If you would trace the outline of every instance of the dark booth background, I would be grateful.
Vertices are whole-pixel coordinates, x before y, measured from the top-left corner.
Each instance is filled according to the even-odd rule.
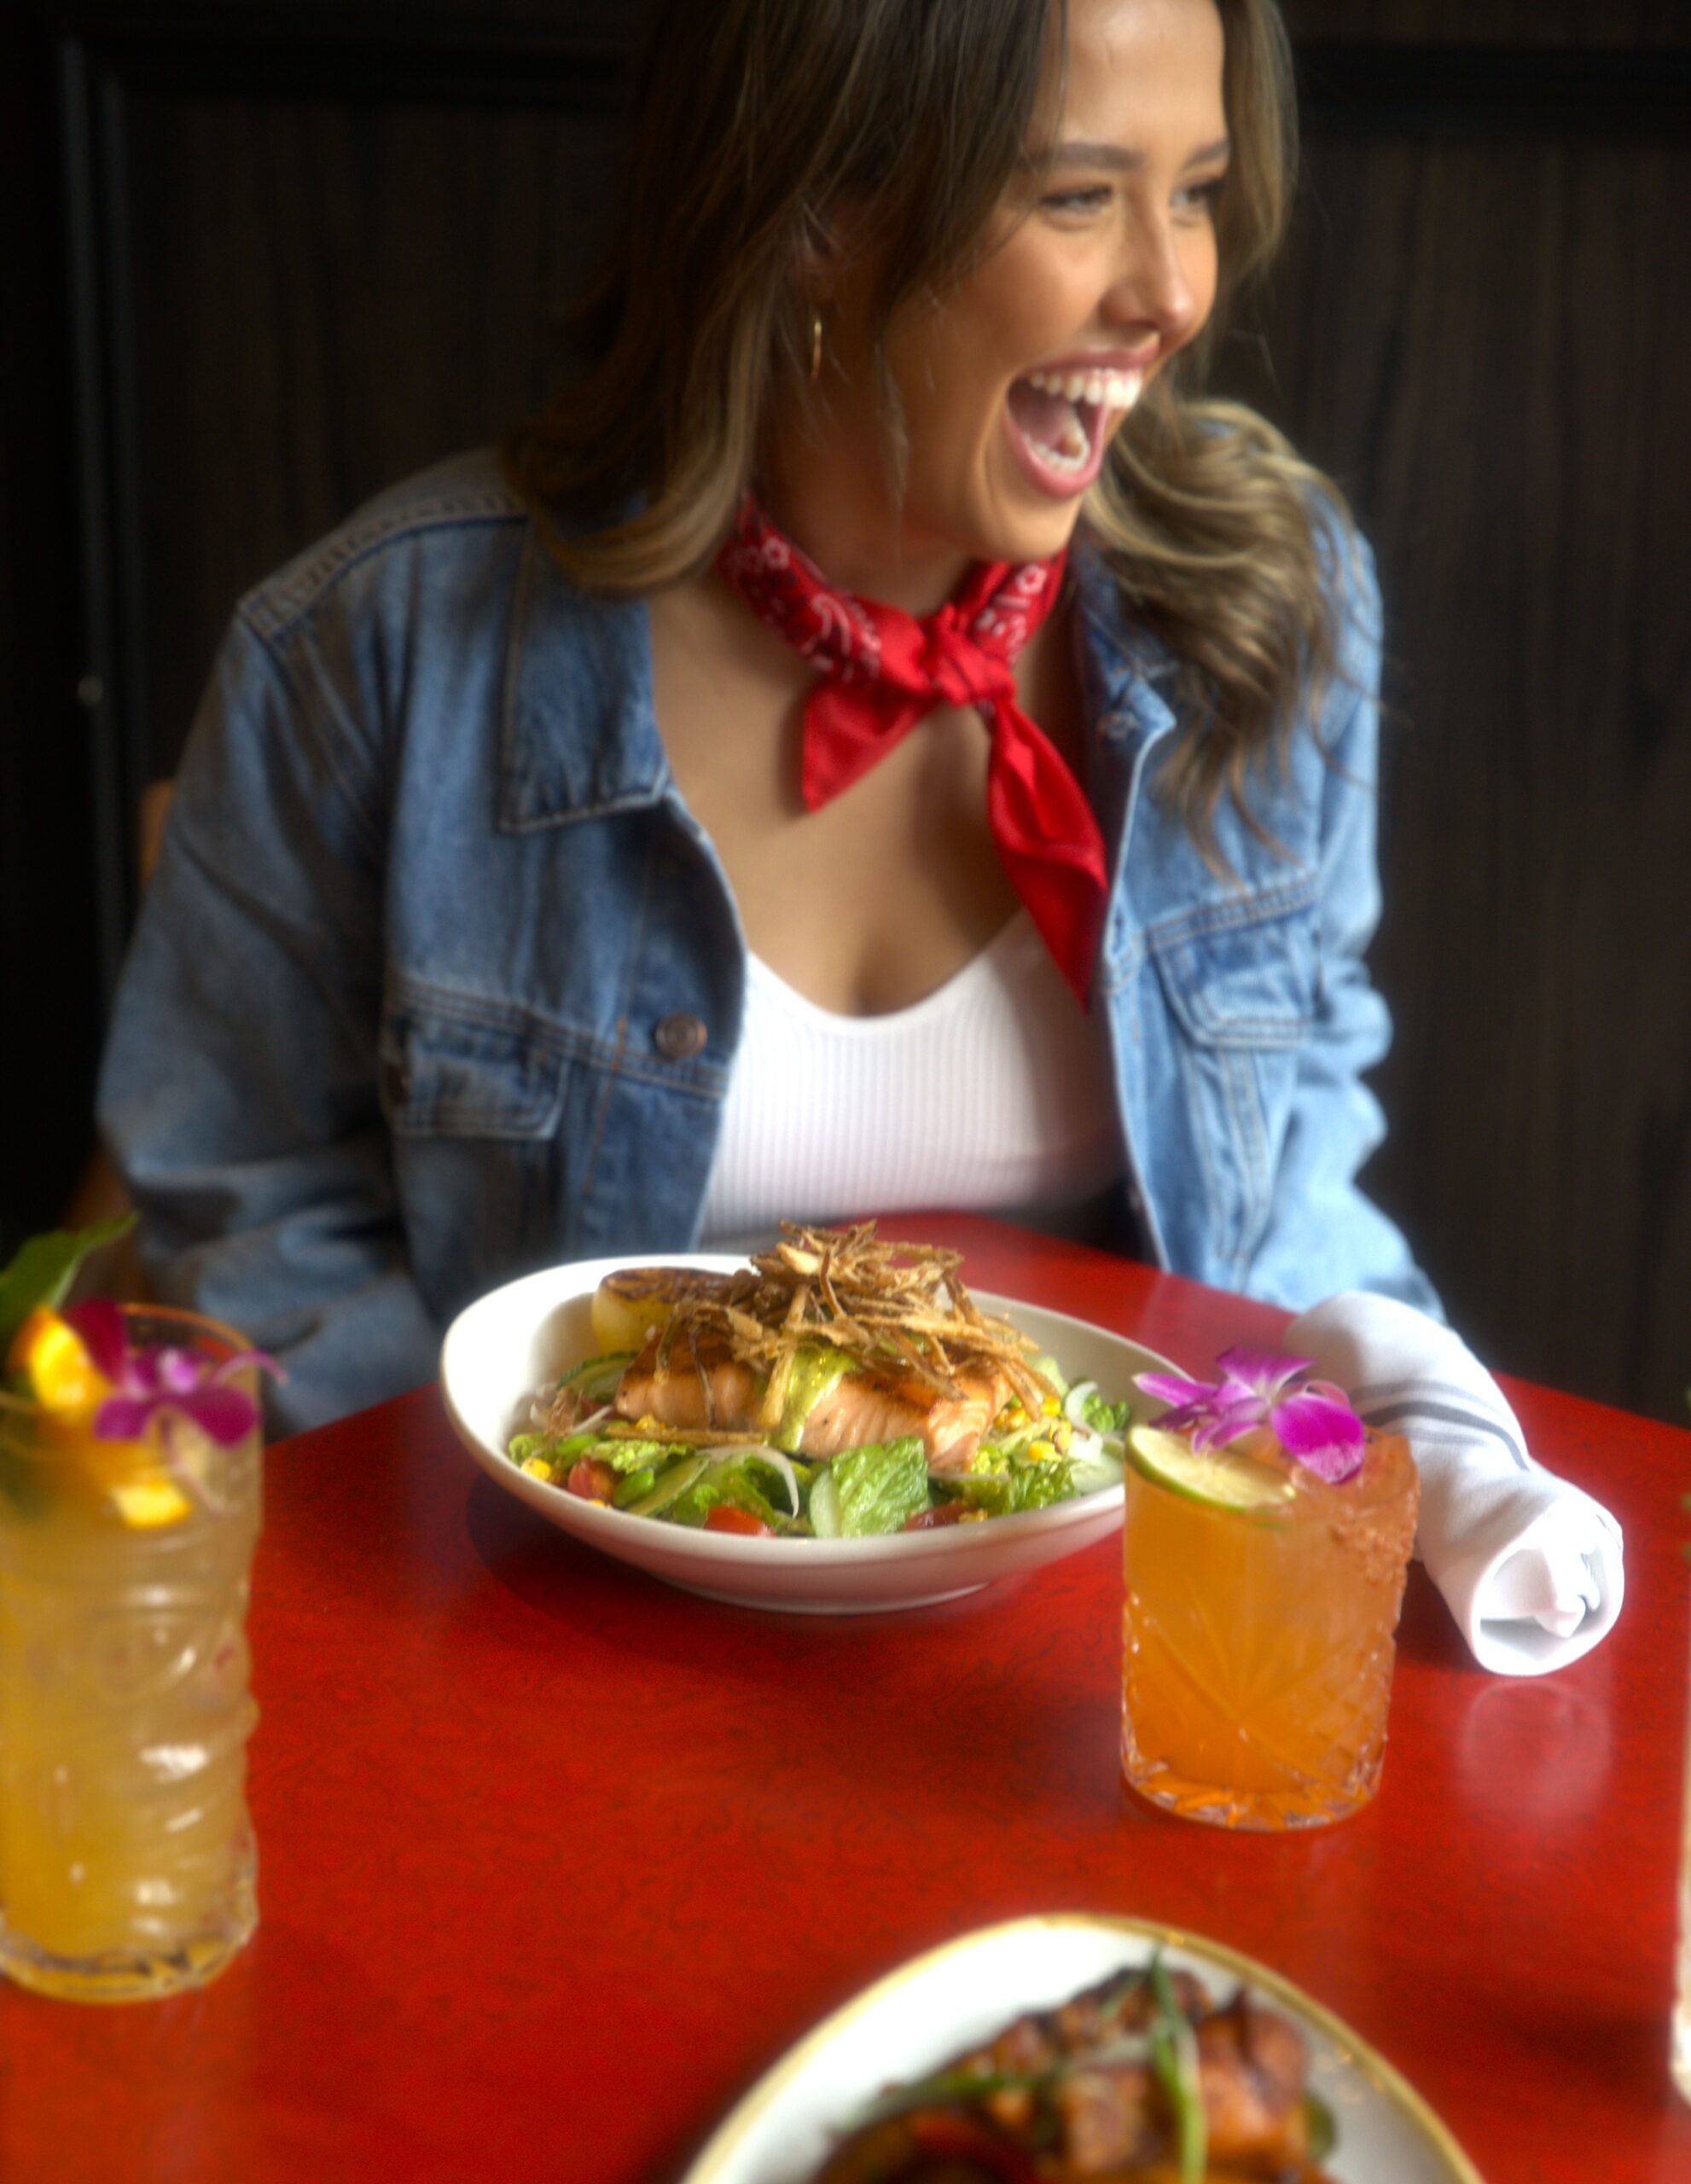
[[[1294,0],[1307,149],[1295,241],[1268,300],[1229,346],[1222,381],[1264,407],[1347,489],[1379,553],[1387,600],[1391,706],[1381,830],[1388,914],[1372,959],[1399,1031],[1378,1084],[1393,1124],[1368,1185],[1407,1228],[1461,1328],[1494,1364],[1633,1408],[1681,1417],[1691,1365],[1691,473],[1685,347],[1691,328],[1691,9],[1665,0]],[[105,1009],[134,907],[138,799],[173,767],[219,630],[238,592],[393,478],[502,430],[544,386],[548,319],[589,260],[616,181],[617,114],[640,8],[606,0],[15,0],[0,18],[0,1008],[7,1028],[0,1253],[60,1211],[90,1152],[91,1086]]]

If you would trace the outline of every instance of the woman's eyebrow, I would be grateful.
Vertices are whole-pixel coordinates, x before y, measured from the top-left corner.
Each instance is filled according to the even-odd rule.
[[[1050,166],[1082,166],[1132,171],[1144,164],[1144,154],[1113,143],[1068,141],[1052,148],[1045,164]]]
[[[1069,140],[1053,148],[1043,165],[1051,167],[1078,166],[1124,171],[1136,171],[1145,164],[1145,154],[1116,143]],[[1225,136],[1194,150],[1184,163],[1185,169],[1225,160],[1230,155],[1230,140]]]

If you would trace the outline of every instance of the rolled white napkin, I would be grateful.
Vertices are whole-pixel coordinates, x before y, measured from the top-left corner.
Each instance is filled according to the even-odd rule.
[[[1519,1422],[1491,1375],[1454,1332],[1396,1299],[1353,1291],[1333,1297],[1293,1321],[1283,1339],[1287,1350],[1313,1359],[1317,1374],[1346,1390],[1357,1413],[1375,1429],[1404,1434],[1421,1478],[1417,1550],[1480,1664],[1502,1674],[1537,1675],[1564,1666],[1592,1648],[1616,1621],[1624,1594],[1622,1536],[1618,1522],[1591,1496],[1537,1464],[1527,1450]]]

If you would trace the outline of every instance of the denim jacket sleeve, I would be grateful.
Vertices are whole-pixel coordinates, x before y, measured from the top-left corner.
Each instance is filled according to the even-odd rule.
[[[376,1038],[382,969],[383,822],[372,756],[346,717],[330,676],[303,649],[282,657],[249,619],[238,613],[225,641],[180,771],[164,843],[120,984],[101,1083],[101,1126],[144,1219],[148,1270],[160,1293],[225,1319],[281,1360],[290,1378],[272,1397],[276,1429],[293,1432],[433,1375],[439,1335],[410,1273],[379,1102]]]
[[[1384,1136],[1384,1117],[1363,1075],[1383,1058],[1392,1041],[1389,1013],[1365,967],[1364,954],[1377,926],[1381,907],[1376,857],[1381,611],[1373,563],[1365,544],[1351,534],[1339,550],[1346,569],[1336,681],[1326,702],[1319,734],[1312,1021],[1298,1054],[1294,1083],[1274,1178],[1270,1213],[1251,1258],[1245,1285],[1251,1293],[1298,1309],[1344,1289],[1362,1288],[1392,1295],[1440,1316],[1439,1301],[1398,1229],[1357,1186],[1355,1177]]]

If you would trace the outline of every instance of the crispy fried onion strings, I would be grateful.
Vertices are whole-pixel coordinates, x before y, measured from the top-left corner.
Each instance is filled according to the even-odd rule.
[[[826,1343],[867,1369],[911,1374],[949,1397],[959,1394],[958,1376],[1002,1371],[1024,1400],[1036,1404],[1055,1391],[1027,1361],[1038,1346],[1006,1321],[981,1312],[958,1274],[962,1254],[944,1247],[877,1240],[873,1221],[834,1229],[782,1223],[781,1240],[769,1252],[753,1256],[749,1269],[725,1276],[702,1273],[683,1287],[660,1341],[660,1369],[678,1337],[708,1333],[725,1340],[734,1356],[766,1376],[760,1422],[772,1427],[781,1418],[794,1361],[801,1347]]]

